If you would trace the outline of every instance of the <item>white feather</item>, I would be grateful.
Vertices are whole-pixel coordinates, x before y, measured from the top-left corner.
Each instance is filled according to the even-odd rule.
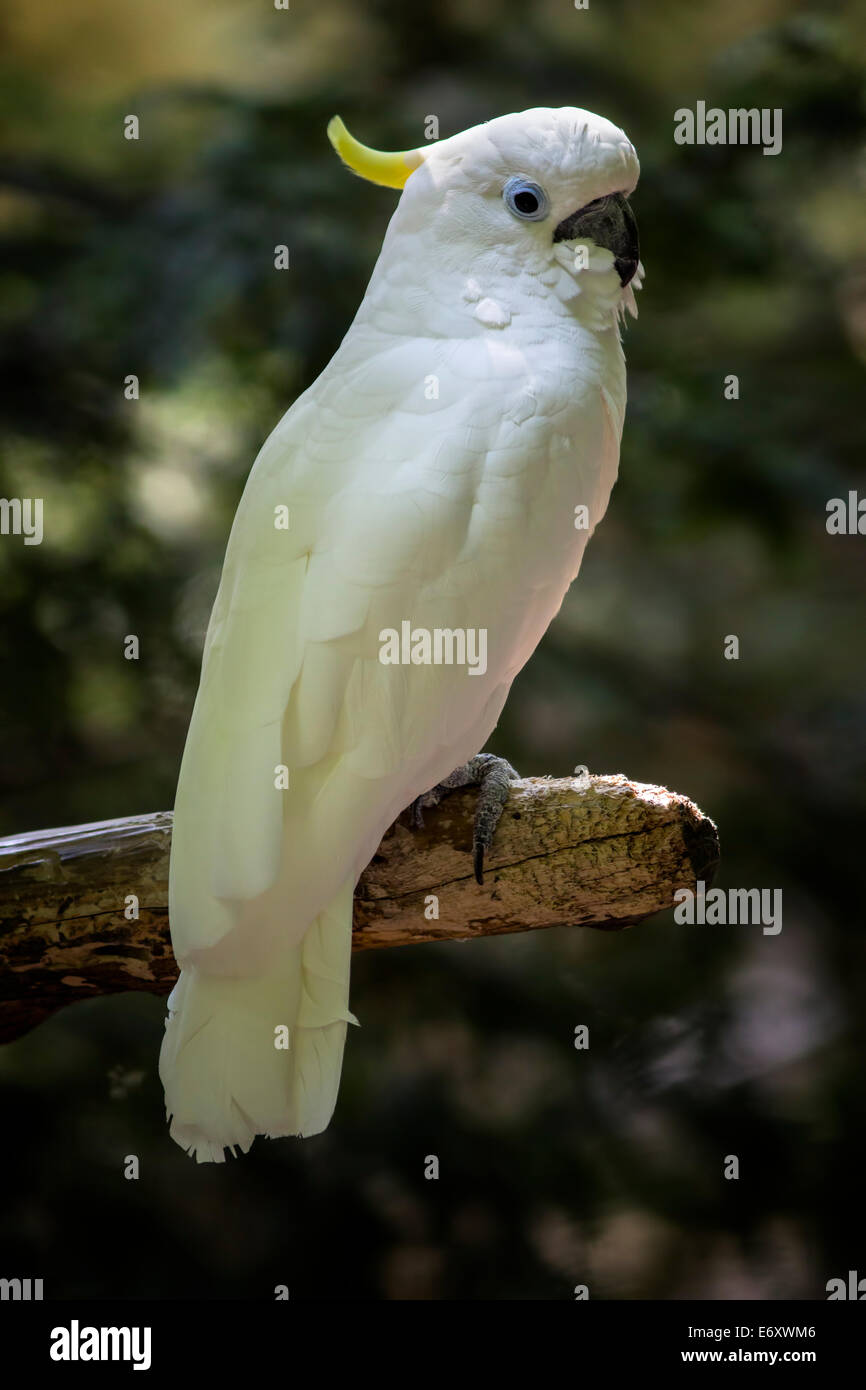
[[[171,939],[183,972],[172,997],[160,1066],[175,1139],[202,1160],[220,1160],[226,1147],[248,1148],[255,1134],[315,1134],[328,1123],[336,1098],[347,1021],[353,887],[398,811],[485,745],[511,683],[543,634],[578,569],[589,532],[574,526],[575,507],[589,506],[592,530],[604,513],[616,471],[626,393],[617,321],[623,301],[609,251],[597,253],[579,277],[549,237],[509,221],[498,193],[505,173],[528,172],[546,182],[557,218],[638,174],[632,149],[621,132],[590,113],[537,111],[503,118],[435,146],[407,184],[357,318],[329,366],[274,430],[254,465],[235,519],[206,643],[201,679],[178,785],[170,882]],[[414,628],[487,629],[487,671],[477,677],[456,666],[382,665],[379,634],[409,619]],[[289,1053],[273,1047],[274,1028],[290,1028]],[[275,527],[276,508],[290,507],[290,530]],[[281,764],[290,769],[288,791],[274,785]]]

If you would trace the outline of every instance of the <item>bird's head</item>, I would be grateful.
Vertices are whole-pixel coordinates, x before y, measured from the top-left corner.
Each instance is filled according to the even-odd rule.
[[[329,123],[328,135],[343,160],[353,171],[372,182],[405,190],[392,226],[398,231],[416,232],[423,243],[470,271],[476,257],[542,276],[580,245],[609,254],[595,257],[595,269],[615,271],[624,290],[639,269],[638,228],[628,200],[638,181],[639,165],[635,150],[623,131],[604,118],[580,108],[537,108],[507,115],[412,150],[390,153],[372,150],[353,139],[338,116]]]

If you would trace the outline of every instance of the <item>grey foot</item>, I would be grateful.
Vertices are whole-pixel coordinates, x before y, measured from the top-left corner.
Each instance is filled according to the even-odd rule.
[[[483,868],[485,852],[489,849],[504,807],[507,801],[510,781],[519,780],[519,774],[506,760],[491,754],[479,754],[457,769],[435,787],[415,799],[408,810],[414,827],[423,827],[423,810],[438,805],[446,792],[465,786],[479,786],[479,795],[474,822],[473,843],[473,868],[477,882],[483,885]]]

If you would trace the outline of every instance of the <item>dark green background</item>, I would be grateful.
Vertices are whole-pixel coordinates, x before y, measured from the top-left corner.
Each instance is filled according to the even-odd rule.
[[[4,661],[0,755],[5,833],[169,807],[197,677],[200,644],[233,511],[259,443],[333,353],[364,291],[395,197],[348,176],[329,150],[324,125],[335,110],[370,144],[398,148],[420,143],[428,113],[447,134],[506,111],[537,105],[582,104],[625,126],[643,161],[635,199],[648,277],[626,343],[630,400],[619,484],[574,591],[516,687],[491,745],[527,773],[616,770],[690,794],[718,821],[724,846],[720,885],[784,890],[784,931],[676,926],[668,913],[622,935],[559,930],[478,943],[372,952],[355,961],[351,1004],[364,1025],[349,1038],[340,1100],[330,1130],[310,1142],[259,1142],[243,1162],[198,1169],[167,1139],[156,1067],[164,1003],[139,994],[77,1005],[0,1052],[3,1205],[0,1274],[43,1277],[47,1296],[269,1297],[280,1282],[297,1298],[569,1298],[579,1282],[596,1298],[822,1298],[827,1279],[866,1265],[861,1213],[864,1169],[864,538],[827,536],[826,501],[866,484],[863,477],[866,334],[865,13],[855,4],[677,3],[458,0],[421,7],[399,0],[293,3],[288,13],[243,0],[140,5],[81,0],[30,7],[15,0],[5,19],[0,184],[3,439],[0,495],[45,498],[45,543],[0,542]],[[674,111],[696,103],[783,108],[784,151],[674,145]],[[292,270],[273,271],[275,244],[290,245]],[[122,637],[140,635],[141,660],[123,660]],[[590,1052],[571,1047],[576,1024],[590,1025]],[[724,1155],[740,1156],[741,1180],[723,1180]],[[128,1153],[142,1157],[138,1183],[121,1177]],[[121,138],[128,112],[142,121],[137,144]],[[123,400],[126,374],[140,376],[141,401]],[[436,1153],[442,1177],[423,1181],[424,1155]],[[740,636],[740,660],[722,658],[727,634]],[[740,400],[723,399],[726,374],[739,375]]]

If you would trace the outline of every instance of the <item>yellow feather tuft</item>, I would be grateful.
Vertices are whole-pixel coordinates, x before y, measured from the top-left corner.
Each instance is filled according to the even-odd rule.
[[[346,165],[364,179],[381,186],[402,189],[410,175],[423,161],[424,155],[422,150],[409,150],[397,152],[386,152],[375,150],[362,144],[352,136],[339,116],[333,116],[327,127],[328,137],[335,150]]]

